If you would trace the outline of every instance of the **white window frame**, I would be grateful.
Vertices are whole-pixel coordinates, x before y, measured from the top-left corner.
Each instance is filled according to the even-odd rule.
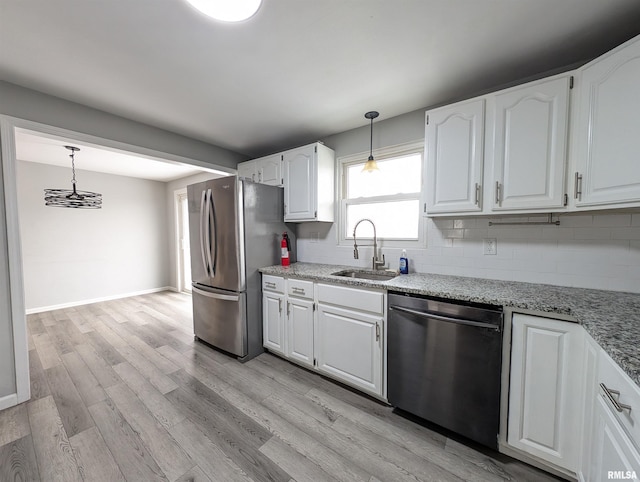
[[[346,233],[346,213],[348,204],[358,204],[347,202],[346,193],[346,168],[351,165],[366,162],[370,152],[364,152],[338,158],[338,167],[339,171],[338,182],[339,211],[338,222],[338,245],[342,246],[353,245],[352,233]],[[411,154],[420,153],[422,160],[422,171],[420,189],[418,197],[420,207],[424,201],[424,179],[425,175],[424,152],[424,140],[381,148],[373,151],[374,158],[378,161],[382,161],[386,159],[400,157]],[[426,247],[426,238],[424,217],[419,210],[418,231],[418,239],[386,239],[380,236],[377,241],[381,247],[402,248],[421,248]],[[393,196],[381,196],[381,198],[395,201],[416,199],[414,194],[398,194]],[[366,197],[366,203],[381,199],[374,197]],[[364,237],[361,239],[372,239]]]

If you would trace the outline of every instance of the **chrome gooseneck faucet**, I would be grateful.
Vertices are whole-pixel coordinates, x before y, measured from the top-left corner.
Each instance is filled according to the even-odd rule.
[[[383,253],[382,257],[382,261],[377,258],[377,242],[376,229],[375,224],[371,220],[367,218],[363,218],[356,223],[354,227],[353,235],[354,241],[354,259],[359,259],[358,246],[356,236],[356,231],[359,224],[364,221],[368,221],[372,225],[373,229],[373,245],[360,245],[363,246],[373,246],[374,253],[372,263],[374,271],[380,268],[378,267],[383,267],[385,263],[385,257]]]

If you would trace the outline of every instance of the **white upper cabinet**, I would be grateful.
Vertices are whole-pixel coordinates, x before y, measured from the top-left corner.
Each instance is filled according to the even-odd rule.
[[[239,177],[250,179],[255,182],[276,186],[283,186],[282,169],[282,154],[274,154],[269,156],[264,157],[244,162],[238,164],[237,168]]]
[[[309,145],[283,152],[283,160],[285,209],[284,220],[296,222],[307,221],[315,221],[334,222],[334,166],[335,160],[334,151],[319,143]]]
[[[470,212],[478,212],[482,210],[481,195],[483,168],[484,119],[485,103],[484,98],[460,103],[426,112],[425,143],[426,181],[427,191],[426,195],[427,203],[426,210],[427,214]]]
[[[256,160],[257,164],[258,182],[264,184],[275,186],[283,186],[282,169],[282,154],[275,154],[268,156]]]
[[[492,160],[493,169],[492,198],[491,209],[495,211],[508,210],[562,208],[565,204],[565,172],[568,132],[569,96],[569,76],[531,83],[495,94],[494,104],[493,143],[487,142],[487,158]],[[460,142],[465,143],[467,138],[461,138]]]
[[[594,61],[583,68],[579,79],[578,118],[575,143],[576,153],[576,168],[574,174],[574,194],[576,207],[619,204],[623,206],[640,205],[640,36],[632,40]]]
[[[237,164],[238,175],[240,178],[244,178],[249,179],[255,182],[258,182],[257,164],[255,160],[250,160],[252,161],[247,161]]]

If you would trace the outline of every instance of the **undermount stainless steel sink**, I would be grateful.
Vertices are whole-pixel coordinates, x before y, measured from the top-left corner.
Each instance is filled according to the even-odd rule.
[[[387,281],[392,279],[399,275],[395,272],[385,271],[376,272],[357,270],[345,270],[337,272],[331,274],[336,276],[370,280],[377,281]]]

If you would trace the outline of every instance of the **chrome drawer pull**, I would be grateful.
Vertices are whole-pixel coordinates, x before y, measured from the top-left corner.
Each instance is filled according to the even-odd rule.
[[[274,289],[276,288],[276,284],[272,282],[265,281],[265,286],[266,286],[270,288],[274,288]]]
[[[305,289],[300,288],[296,287],[292,287],[291,290],[297,293],[305,294]]]
[[[600,386],[604,393],[615,409],[619,412],[623,412],[623,410],[627,410],[631,413],[632,407],[628,405],[619,403],[619,401],[615,399],[613,395],[620,396],[620,392],[616,390],[608,389],[604,383],[599,383]]]

